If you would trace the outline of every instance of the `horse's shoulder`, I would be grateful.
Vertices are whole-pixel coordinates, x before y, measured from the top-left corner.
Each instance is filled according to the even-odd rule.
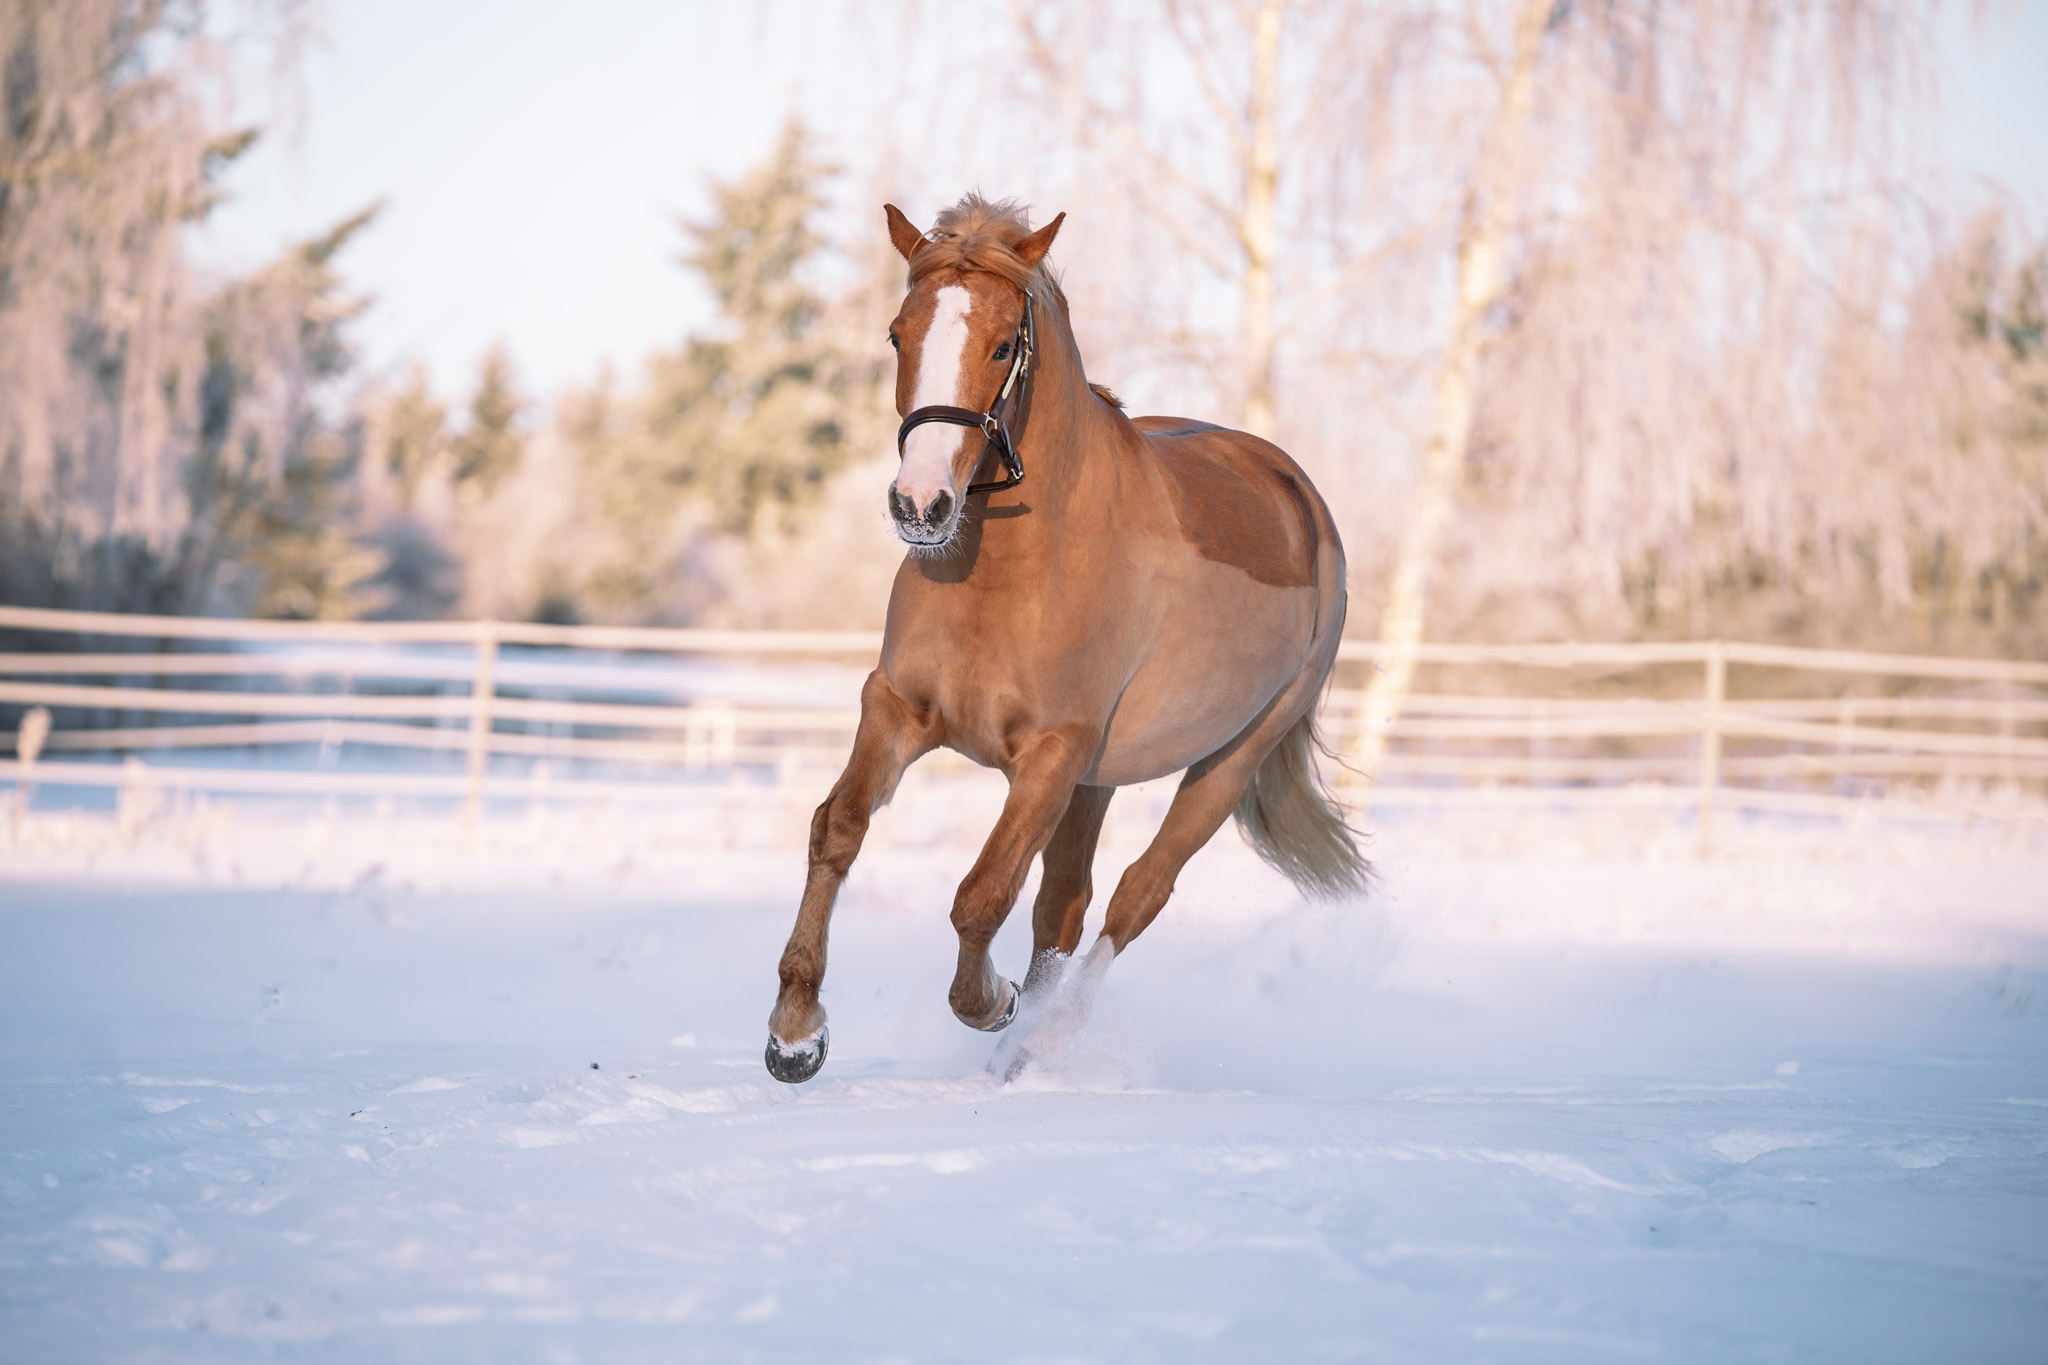
[[[1317,521],[1304,475],[1283,451],[1260,438],[1209,423],[1174,417],[1155,416],[1132,419],[1154,453],[1184,535],[1203,557],[1240,567],[1257,581],[1278,586],[1306,586],[1314,582],[1318,545]]]

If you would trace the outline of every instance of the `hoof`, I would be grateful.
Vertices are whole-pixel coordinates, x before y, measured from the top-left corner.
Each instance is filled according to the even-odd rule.
[[[983,1032],[1000,1032],[1009,1026],[1014,1020],[1018,1012],[1020,993],[1015,983],[1004,980],[1003,984],[1007,991],[1007,1001],[1001,1014],[994,1022],[978,1026]]]
[[[793,1085],[809,1080],[820,1070],[827,1057],[830,1031],[822,1026],[816,1035],[794,1044],[784,1044],[771,1032],[765,1051],[766,1068],[774,1079]]]

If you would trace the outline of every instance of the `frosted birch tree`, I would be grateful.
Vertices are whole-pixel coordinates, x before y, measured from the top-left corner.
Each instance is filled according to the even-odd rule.
[[[1369,780],[1410,688],[1437,565],[1456,546],[1467,620],[1517,616],[1517,634],[1642,631],[1682,602],[1700,629],[1709,587],[1761,556],[1789,563],[1794,539],[1830,535],[1837,510],[1799,494],[1823,481],[1833,454],[1803,444],[1816,412],[1808,384],[1835,301],[1852,282],[1840,263],[1872,222],[1897,227],[1897,154],[1928,89],[1921,68],[1932,7],[1918,3],[1570,5],[1521,0],[1467,11],[1464,50],[1482,73],[1492,112],[1477,148],[1451,159],[1465,177],[1446,339],[1435,367],[1435,408],[1381,627],[1379,665],[1367,690],[1353,761]],[[1880,300],[1899,259],[1890,255],[1874,272]]]
[[[1419,477],[1403,530],[1378,634],[1379,650],[1361,708],[1349,773],[1370,781],[1377,770],[1402,701],[1411,687],[1424,626],[1429,577],[1438,557],[1469,442],[1479,369],[1487,339],[1487,320],[1501,300],[1503,265],[1526,161],[1525,146],[1533,102],[1540,45],[1551,18],[1553,0],[1518,0],[1507,50],[1487,66],[1502,73],[1485,134],[1462,197],[1456,240],[1453,296],[1442,357],[1437,366],[1430,419]]]
[[[1311,0],[1145,0],[1115,4],[1012,2],[1012,18],[1039,97],[1061,116],[1084,157],[1078,182],[1090,198],[1081,231],[1105,238],[1087,219],[1121,221],[1116,265],[1119,359],[1189,371],[1207,393],[1226,396],[1227,410],[1214,414],[1271,440],[1280,434],[1285,351],[1326,337],[1332,314],[1358,298],[1376,270],[1416,249],[1416,237],[1399,215],[1361,216],[1357,205],[1382,189],[1395,97],[1403,90],[1411,51],[1425,44],[1431,21],[1421,5],[1350,5]]]

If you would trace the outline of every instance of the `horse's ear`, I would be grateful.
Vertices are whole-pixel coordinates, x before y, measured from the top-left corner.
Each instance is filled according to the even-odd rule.
[[[894,204],[884,204],[891,241],[907,262],[928,242],[925,237]]]
[[[1022,239],[1015,246],[1014,251],[1029,266],[1036,267],[1046,255],[1058,233],[1065,216],[1063,211],[1046,225]]]

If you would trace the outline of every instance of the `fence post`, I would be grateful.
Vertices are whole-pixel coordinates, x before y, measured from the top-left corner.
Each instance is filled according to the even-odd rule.
[[[483,782],[489,755],[489,743],[492,727],[492,707],[495,691],[494,675],[498,644],[494,622],[480,622],[476,643],[476,666],[472,684],[472,707],[470,712],[465,822],[472,826],[480,819]]]
[[[38,705],[29,709],[21,718],[16,746],[19,774],[17,781],[16,815],[26,816],[33,798],[35,788],[34,769],[51,728],[51,712],[45,707]]]
[[[1726,689],[1726,654],[1723,642],[1715,641],[1708,645],[1701,735],[1697,835],[1698,840],[1697,855],[1702,860],[1711,857],[1716,799],[1720,779],[1722,710]]]

